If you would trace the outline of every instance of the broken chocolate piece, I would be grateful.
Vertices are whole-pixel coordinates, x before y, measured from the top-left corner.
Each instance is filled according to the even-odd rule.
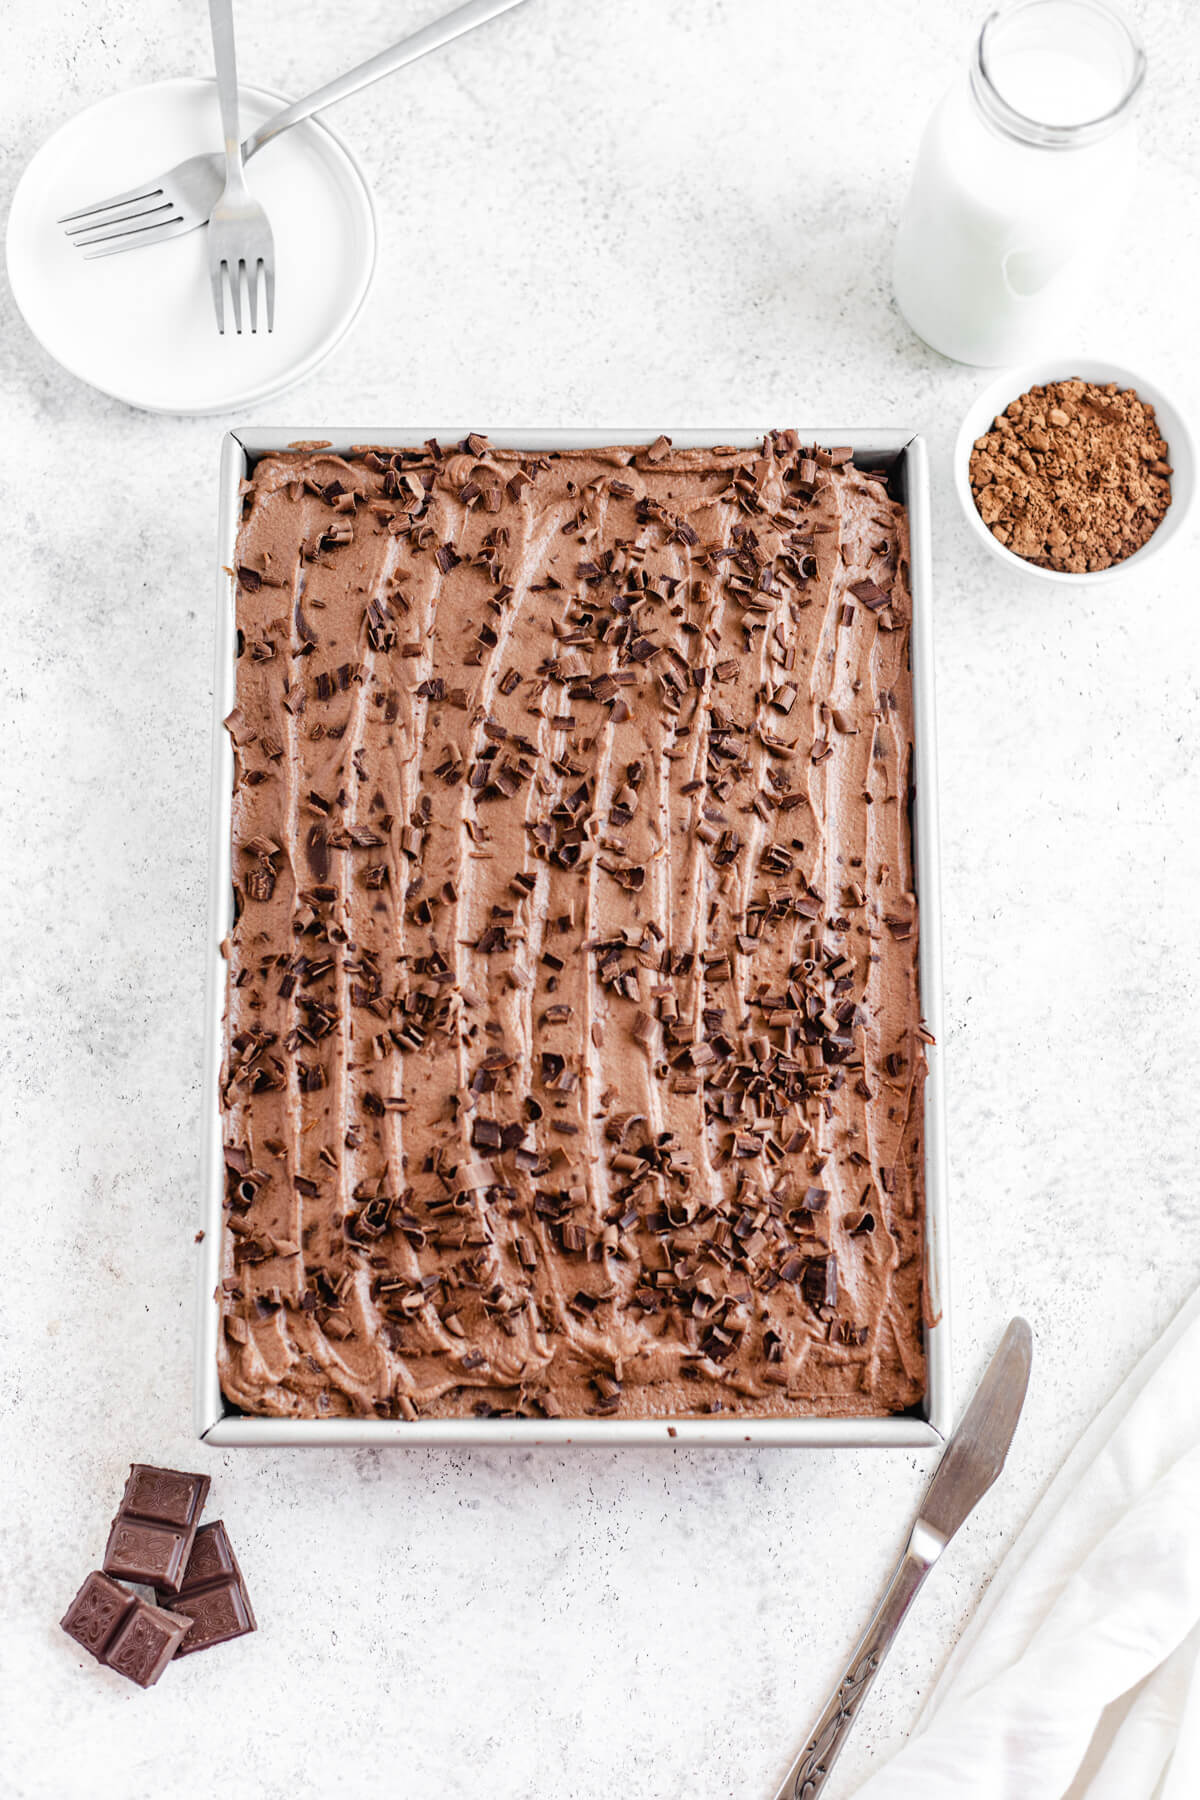
[[[177,1653],[182,1656],[228,1641],[256,1630],[256,1622],[239,1565],[221,1519],[199,1528],[178,1594],[173,1596],[162,1591],[158,1596],[160,1604],[190,1621],[190,1627]]]
[[[95,1658],[144,1688],[156,1683],[188,1633],[190,1621],[165,1610],[132,1593],[98,1570],[89,1574],[61,1622],[62,1629]]]
[[[122,1499],[112,1525],[102,1565],[106,1573],[176,1593],[190,1552],[211,1480],[207,1476],[133,1464],[130,1469]]]

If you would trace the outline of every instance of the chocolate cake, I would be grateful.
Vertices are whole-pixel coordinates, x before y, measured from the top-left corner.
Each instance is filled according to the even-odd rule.
[[[337,455],[315,446],[260,459],[247,483],[236,560],[238,645],[233,830],[235,913],[228,955],[221,1376],[226,1398],[249,1413],[311,1417],[882,1415],[909,1407],[923,1395],[923,1054],[909,801],[913,734],[906,518],[883,476],[781,431],[752,450],[639,446],[525,455],[484,441]]]

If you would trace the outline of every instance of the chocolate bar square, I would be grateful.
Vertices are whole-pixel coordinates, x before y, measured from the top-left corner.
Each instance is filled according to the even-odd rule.
[[[181,1586],[181,1596],[213,1582],[229,1578],[240,1578],[240,1571],[222,1520],[218,1519],[205,1525],[198,1530]]]
[[[172,1611],[189,1619],[192,1625],[177,1654],[184,1655],[223,1643],[256,1630],[256,1622],[239,1566],[222,1521],[218,1520],[199,1529],[178,1595],[159,1594],[160,1601]]]
[[[103,1561],[103,1571],[176,1594],[194,1542],[197,1525],[211,1483],[207,1476],[132,1464],[122,1499],[114,1519]]]
[[[136,1596],[100,1571],[91,1571],[61,1622],[62,1629],[98,1660],[145,1688],[156,1682],[190,1628],[190,1621]]]
[[[155,1684],[173,1657],[189,1628],[189,1620],[138,1598],[127,1618],[118,1628],[102,1659],[108,1666],[144,1688]]]
[[[93,1656],[102,1659],[104,1651],[135,1604],[136,1597],[100,1571],[92,1571],[88,1576],[60,1622],[63,1630]]]
[[[194,1474],[157,1468],[146,1465],[131,1465],[121,1509],[139,1517],[187,1528],[198,1515],[203,1495],[197,1503],[197,1488],[202,1483],[204,1495],[208,1492],[209,1478]]]
[[[186,1540],[183,1532],[118,1516],[113,1523],[103,1561],[104,1569],[132,1580],[150,1585],[169,1586],[177,1581]]]

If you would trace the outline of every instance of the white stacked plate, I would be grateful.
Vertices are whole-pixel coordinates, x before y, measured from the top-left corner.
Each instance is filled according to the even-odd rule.
[[[377,229],[372,199],[362,172],[344,143],[318,119],[303,121],[266,145],[248,166],[252,188],[272,223],[277,261],[275,330],[221,336],[216,329],[207,266],[206,233],[201,228],[161,244],[89,260],[56,221],[202,151],[218,149],[222,140],[214,82],[182,77],[111,96],[70,120],[31,159],[15,192],[7,232],[8,272],[15,299],[31,331],[51,356],[73,375],[132,406],[156,412],[208,414],[242,410],[278,394],[314,371],[349,330],[366,297],[375,265]],[[241,88],[241,121],[246,135],[287,104],[285,98],[257,88]]]

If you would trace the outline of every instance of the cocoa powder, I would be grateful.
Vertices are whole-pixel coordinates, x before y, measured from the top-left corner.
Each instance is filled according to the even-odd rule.
[[[1149,539],[1171,504],[1169,450],[1158,429],[1153,406],[1114,383],[1103,386],[1073,379],[1032,388],[1012,402],[974,446],[970,461],[970,484],[980,516],[1000,543],[1028,561],[1060,572],[1081,573],[1103,570],[1131,555]]]

